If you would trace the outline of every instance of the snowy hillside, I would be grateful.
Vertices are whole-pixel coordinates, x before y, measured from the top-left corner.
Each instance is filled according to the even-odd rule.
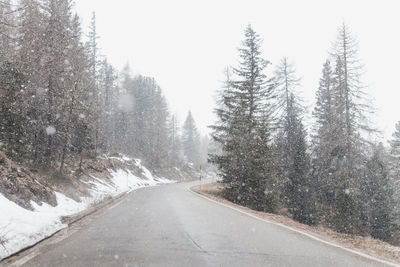
[[[119,169],[113,170],[108,168],[109,179],[104,179],[92,176],[86,183],[91,196],[81,197],[79,203],[61,192],[55,192],[57,201],[57,205],[54,207],[46,203],[39,204],[33,201],[31,203],[33,211],[23,208],[0,194],[0,208],[1,212],[0,223],[0,259],[4,258],[22,249],[35,243],[61,229],[67,227],[60,219],[64,216],[73,215],[86,209],[92,205],[101,201],[108,197],[114,197],[126,192],[149,186],[153,186],[174,182],[165,178],[154,176],[148,169],[142,165],[140,160],[132,160],[126,157],[115,157],[111,159],[126,163],[132,162],[142,173],[135,173],[131,170]]]

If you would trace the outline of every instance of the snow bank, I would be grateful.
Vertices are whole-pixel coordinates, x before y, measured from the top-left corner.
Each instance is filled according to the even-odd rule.
[[[81,198],[81,202],[77,202],[67,197],[60,192],[56,192],[58,206],[53,207],[45,203],[39,205],[32,201],[33,211],[27,210],[17,205],[0,194],[0,259],[4,258],[22,249],[35,243],[61,229],[68,226],[61,222],[61,217],[71,215],[82,211],[86,209],[91,205],[99,202],[110,196],[114,197],[122,193],[131,191],[143,187],[174,182],[167,179],[153,176],[150,171],[141,164],[140,160],[134,160],[136,166],[140,168],[144,177],[143,179],[136,176],[130,171],[126,171],[121,169],[115,171],[109,170],[111,177],[110,181],[102,180],[92,176],[93,180],[87,183],[92,196]],[[121,160],[125,161],[130,160],[124,156]]]

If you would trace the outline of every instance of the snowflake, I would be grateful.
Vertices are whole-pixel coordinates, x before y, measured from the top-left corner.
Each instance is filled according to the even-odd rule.
[[[56,132],[56,131],[55,127],[51,126],[48,126],[46,129],[46,131],[47,135],[51,135],[50,136],[55,134]]]

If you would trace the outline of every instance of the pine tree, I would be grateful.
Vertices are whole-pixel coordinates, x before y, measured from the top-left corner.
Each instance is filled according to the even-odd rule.
[[[157,85],[156,85],[153,102],[151,105],[153,108],[152,115],[152,121],[151,128],[153,148],[150,155],[151,162],[150,167],[151,165],[154,169],[167,167],[168,163],[167,157],[168,155],[168,129],[167,125],[169,114],[166,100],[162,93],[161,88]]]
[[[313,169],[313,176],[316,180],[319,188],[318,194],[323,203],[329,207],[333,205],[334,197],[334,182],[331,171],[333,143],[334,139],[333,133],[334,129],[335,109],[333,95],[333,90],[334,84],[333,77],[333,73],[330,61],[327,59],[323,66],[322,76],[319,83],[319,87],[316,93],[316,104],[313,113],[315,120],[314,133],[312,137],[313,145],[312,163]]]
[[[400,122],[398,122],[395,126],[395,131],[392,136],[392,140],[389,141],[390,147],[391,147],[390,154],[391,154],[393,158],[392,160],[393,164],[392,165],[392,169],[394,172],[394,176],[400,177]]]
[[[200,155],[199,151],[200,141],[200,136],[193,117],[190,111],[189,111],[182,128],[182,142],[184,154],[188,161],[189,162],[194,164],[194,166],[198,166],[200,163]]]
[[[283,58],[275,73],[275,82],[277,86],[274,91],[275,99],[275,105],[277,124],[279,130],[276,142],[279,149],[279,156],[278,173],[284,183],[283,192],[283,198],[294,219],[304,223],[312,224],[316,222],[314,188],[309,176],[310,172],[310,159],[307,151],[306,134],[301,117],[305,110],[301,105],[301,100],[297,91],[300,79],[297,78],[294,67],[288,62],[287,58]]]
[[[390,176],[393,181],[394,196],[395,203],[400,203],[400,121],[395,126],[395,131],[392,136],[392,138],[389,142],[390,146],[390,160],[389,158],[390,166]],[[400,218],[400,205],[394,205],[394,215],[396,218]],[[400,230],[400,224],[398,221],[398,227]]]
[[[358,62],[356,55],[355,42],[350,35],[345,24],[339,30],[337,42],[333,56],[336,57],[336,63],[334,76],[335,82],[334,93],[335,113],[335,118],[333,135],[334,141],[333,140],[334,147],[332,153],[336,166],[334,167],[335,189],[334,217],[333,220],[335,228],[339,231],[349,233],[356,233],[359,228],[359,208],[357,200],[357,194],[358,180],[356,168],[358,159],[360,161],[358,150],[361,146],[358,132],[359,118],[355,117],[359,111],[358,109],[356,93],[361,89],[361,85],[359,81]]]
[[[98,70],[99,60],[98,49],[98,45],[97,41],[99,37],[97,33],[96,16],[95,12],[93,12],[92,17],[89,28],[88,41],[86,45],[87,47],[89,57],[90,67],[92,77],[92,81],[89,85],[90,107],[93,111],[91,114],[91,119],[93,131],[94,149],[94,157],[96,158],[97,154],[100,149],[99,145],[101,141],[99,140],[101,135],[99,127],[100,120],[102,116],[103,109],[102,109],[100,100],[101,96],[101,92],[99,91],[98,76],[99,75]]]
[[[117,72],[111,64],[105,59],[100,63],[99,70],[98,82],[99,86],[100,102],[99,104],[102,111],[99,121],[99,128],[100,128],[98,140],[98,144],[103,150],[107,151],[111,151],[115,150],[114,143],[115,145],[114,116],[116,112],[117,105],[118,87],[118,76]]]
[[[69,0],[46,0],[44,4],[44,8],[46,12],[44,21],[46,26],[45,27],[44,49],[45,49],[43,77],[46,87],[46,92],[44,101],[46,109],[45,118],[45,129],[55,129],[50,131],[45,131],[47,142],[44,153],[42,156],[42,163],[48,168],[56,166],[57,154],[59,153],[58,146],[61,142],[59,128],[62,121],[61,115],[62,111],[61,107],[64,100],[63,95],[67,89],[65,81],[68,62],[67,51],[70,44],[72,16],[71,11],[72,2]]]
[[[325,162],[319,163],[319,181],[328,180],[326,191],[330,194],[330,184],[334,184],[333,201],[331,194],[325,200],[328,204],[332,202],[332,215],[327,218],[328,222],[332,223],[337,231],[349,233],[356,233],[360,231],[360,207],[359,198],[362,168],[366,152],[366,143],[362,135],[366,132],[374,131],[368,125],[368,114],[373,110],[367,103],[360,79],[360,64],[357,55],[356,42],[349,32],[347,26],[343,24],[340,28],[337,40],[332,53],[332,57],[335,62],[335,67],[332,75],[333,84],[330,98],[333,102],[333,116],[320,117],[328,114],[328,98],[324,97],[326,103],[322,103],[318,108],[325,107],[325,112],[319,112],[318,119],[324,122],[319,128],[318,139],[323,140],[318,149],[328,156]],[[331,132],[325,135],[328,129]],[[333,123],[329,122],[333,117]],[[323,165],[327,164],[328,168]]]
[[[249,24],[245,31],[245,38],[239,51],[240,61],[239,67],[232,70],[232,77],[227,72],[227,80],[220,95],[219,106],[215,111],[218,117],[218,122],[211,127],[214,131],[212,136],[215,141],[221,144],[222,155],[212,155],[211,162],[217,165],[219,173],[226,185],[224,192],[225,197],[237,203],[259,210],[277,211],[277,204],[278,186],[273,166],[273,150],[270,143],[271,108],[270,104],[272,83],[267,78],[263,71],[269,63],[261,57],[261,39]]]
[[[392,241],[394,226],[393,209],[394,205],[393,192],[393,184],[390,178],[387,166],[385,162],[385,149],[381,143],[373,148],[373,154],[367,162],[366,165],[365,174],[361,184],[362,194],[362,213],[363,225],[365,229],[368,229],[371,236],[388,242]]]
[[[77,138],[83,138],[81,133],[74,131],[75,127],[81,129],[83,124],[87,129],[91,129],[89,121],[92,110],[90,110],[90,96],[85,88],[91,78],[86,72],[89,68],[89,61],[82,43],[81,42],[81,29],[78,15],[75,15],[72,20],[70,29],[71,35],[69,40],[70,44],[66,52],[68,59],[66,66],[64,82],[65,90],[62,91],[63,100],[61,104],[62,108],[59,115],[63,118],[59,124],[60,145],[62,148],[60,159],[60,172],[62,172],[67,155],[73,148],[71,143],[75,133],[80,137]],[[80,156],[82,151],[78,149]],[[85,136],[84,139],[89,138]]]
[[[289,109],[292,110],[289,114],[285,127],[286,137],[283,148],[284,157],[288,158],[287,173],[287,177],[288,181],[285,185],[284,192],[287,201],[287,205],[294,219],[302,223],[311,224],[317,223],[318,217],[317,211],[315,206],[316,202],[315,194],[316,186],[310,175],[310,157],[307,151],[308,147],[307,142],[307,135],[300,117],[301,112],[297,112],[293,107],[295,100],[292,94],[289,101]]]
[[[46,86],[44,78],[45,65],[43,64],[45,60],[46,54],[44,38],[45,34],[45,15],[37,0],[22,0],[17,8],[23,11],[19,13],[18,20],[22,23],[18,30],[17,39],[19,44],[17,60],[21,66],[21,71],[26,78],[25,91],[26,89],[26,105],[29,123],[28,128],[31,130],[27,133],[27,137],[32,148],[32,157],[35,164],[40,162],[44,150],[45,136],[43,132],[46,110],[44,103],[45,101],[45,90]]]
[[[1,144],[0,149],[4,150],[8,156],[17,161],[21,161],[26,158],[29,152],[29,145],[25,131],[27,123],[27,117],[24,111],[23,106],[23,87],[25,83],[25,79],[23,75],[16,67],[16,66],[10,63],[3,63],[0,68],[0,142]]]
[[[317,181],[320,188],[319,196],[323,211],[324,220],[338,231],[349,233],[357,233],[361,231],[360,224],[360,207],[361,187],[364,162],[366,161],[367,143],[363,137],[364,133],[370,133],[374,131],[368,124],[368,114],[372,113],[372,109],[366,98],[360,78],[361,67],[357,55],[356,42],[349,32],[347,27],[344,23],[340,28],[337,40],[331,54],[333,60],[325,62],[317,94],[317,103],[313,114],[316,120],[316,125],[314,129],[313,144],[312,172]],[[330,62],[335,62],[332,68]]]
[[[168,158],[170,161],[170,165],[174,166],[178,166],[181,164],[182,160],[181,154],[182,142],[180,136],[180,130],[176,115],[171,115],[168,124],[169,146]]]

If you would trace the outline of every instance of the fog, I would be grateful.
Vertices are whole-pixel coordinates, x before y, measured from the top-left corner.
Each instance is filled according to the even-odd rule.
[[[364,73],[362,80],[367,87],[366,92],[375,99],[374,104],[378,111],[375,120],[379,128],[383,131],[385,139],[390,138],[397,120],[396,107],[397,98],[396,63],[400,61],[400,37],[397,33],[400,20],[397,14],[397,1],[391,1],[345,1],[208,1],[122,1],[77,0],[76,6],[85,26],[89,23],[92,11],[96,12],[100,45],[102,53],[116,66],[121,68],[129,61],[131,67],[135,72],[154,77],[164,90],[173,110],[180,115],[181,122],[188,109],[192,110],[193,115],[202,132],[206,132],[208,127],[214,120],[212,110],[215,104],[214,94],[216,89],[220,88],[224,69],[228,65],[235,65],[237,52],[245,26],[250,22],[264,40],[263,47],[264,57],[272,62],[272,69],[283,56],[287,56],[295,65],[298,73],[302,78],[302,91],[311,111],[323,63],[327,57],[339,25],[344,21],[359,41],[359,55],[364,65]]]

